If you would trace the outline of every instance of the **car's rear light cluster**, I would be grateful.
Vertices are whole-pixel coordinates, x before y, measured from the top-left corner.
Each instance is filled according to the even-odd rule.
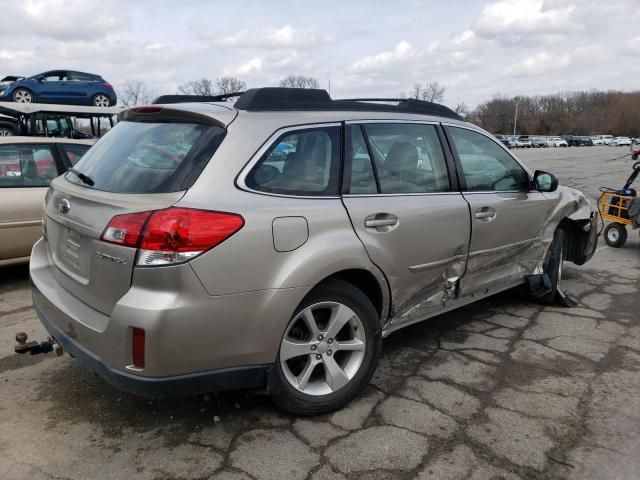
[[[176,207],[161,210],[140,212],[114,216],[101,235],[101,241],[139,249],[137,257],[137,265],[149,266],[182,263],[218,245],[243,227],[244,219],[238,214]]]

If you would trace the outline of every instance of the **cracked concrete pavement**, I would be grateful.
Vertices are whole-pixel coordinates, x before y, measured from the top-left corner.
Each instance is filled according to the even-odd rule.
[[[154,402],[121,393],[82,369],[71,357],[12,356],[14,332],[24,329],[34,340],[45,335],[32,309],[26,267],[3,269],[0,275],[0,479],[50,478],[55,479],[301,479],[320,480],[357,479],[640,479],[640,243],[635,231],[624,248],[616,250],[600,244],[596,257],[584,267],[566,266],[564,286],[579,302],[579,308],[547,307],[530,303],[514,290],[392,334],[385,342],[379,368],[364,394],[341,411],[313,418],[297,418],[280,411],[265,398],[239,392]],[[558,172],[562,181],[595,196],[599,185],[617,186],[626,178],[629,161],[606,162],[624,151],[595,147],[591,149],[553,149],[522,152],[531,167]]]

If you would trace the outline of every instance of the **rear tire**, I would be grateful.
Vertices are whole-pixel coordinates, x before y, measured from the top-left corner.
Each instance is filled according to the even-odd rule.
[[[549,248],[543,264],[543,271],[549,276],[551,287],[551,291],[538,299],[544,304],[551,305],[555,303],[558,289],[560,288],[563,268],[566,233],[562,228],[556,229],[552,243]]]
[[[616,222],[608,224],[604,231],[604,235],[605,243],[609,246],[615,248],[621,248],[625,243],[627,239],[627,231],[625,226],[619,223]]]
[[[106,107],[110,106],[111,102],[107,95],[101,94],[97,94],[93,97],[92,101],[92,105],[98,107]]]
[[[285,331],[275,367],[280,385],[279,391],[273,397],[273,402],[288,412],[298,415],[318,415],[339,409],[357,396],[366,387],[376,368],[381,350],[382,337],[379,316],[371,301],[363,292],[351,284],[340,280],[331,280],[317,286],[305,298],[297,308]],[[333,318],[347,319],[337,331],[331,328]],[[302,345],[301,351],[292,351],[290,345]],[[317,330],[308,328],[312,321]]]

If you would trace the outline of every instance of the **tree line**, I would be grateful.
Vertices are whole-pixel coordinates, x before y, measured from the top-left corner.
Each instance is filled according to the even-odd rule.
[[[585,135],[606,134],[635,137],[640,136],[640,92],[600,91],[590,91],[567,92],[550,95],[522,96],[508,97],[499,95],[479,105],[466,116],[468,120],[481,126],[490,132],[507,134],[515,132],[520,135]]]

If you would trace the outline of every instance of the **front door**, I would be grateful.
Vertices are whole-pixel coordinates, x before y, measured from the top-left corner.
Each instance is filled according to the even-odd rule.
[[[551,203],[541,192],[531,190],[531,175],[519,164],[503,146],[487,135],[467,128],[449,126],[446,131],[462,173],[460,180],[464,197],[470,205],[472,231],[466,272],[461,283],[461,296],[468,296],[478,293],[491,293],[524,281],[527,275],[532,274],[545,253],[541,240],[542,228]]]
[[[64,101],[69,99],[69,88],[67,75],[66,71],[50,71],[41,78],[41,86],[38,100],[54,103]]]
[[[464,272],[470,236],[470,225],[468,205],[451,180],[438,125],[422,123],[370,123],[347,125],[345,160],[345,173],[343,177],[343,200],[355,230],[373,262],[385,273],[392,291],[392,323],[399,324],[420,320],[444,308],[449,300],[455,298],[458,281]]]

